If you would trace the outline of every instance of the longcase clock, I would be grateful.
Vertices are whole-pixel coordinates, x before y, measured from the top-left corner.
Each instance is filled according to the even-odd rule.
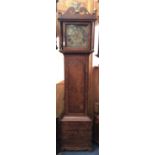
[[[91,55],[93,51],[94,45],[94,28],[96,17],[95,13],[91,14],[83,7],[76,11],[72,6],[63,14],[59,14],[60,32],[60,50],[64,55],[64,61],[65,77],[64,82],[65,86],[64,105],[64,112],[61,119],[61,146],[62,150],[90,150],[92,147],[92,120],[89,114],[88,108],[90,95],[91,83],[90,79],[91,67]]]

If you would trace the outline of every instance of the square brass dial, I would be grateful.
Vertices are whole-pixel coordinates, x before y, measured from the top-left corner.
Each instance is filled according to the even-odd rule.
[[[66,27],[66,45],[67,47],[76,48],[88,48],[89,36],[89,25],[85,25],[71,24],[67,24]]]

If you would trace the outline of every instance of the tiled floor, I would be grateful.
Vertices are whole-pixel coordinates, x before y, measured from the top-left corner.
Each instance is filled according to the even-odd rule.
[[[66,151],[59,154],[61,155],[99,155],[99,146],[96,144],[93,145],[93,150],[91,151]]]

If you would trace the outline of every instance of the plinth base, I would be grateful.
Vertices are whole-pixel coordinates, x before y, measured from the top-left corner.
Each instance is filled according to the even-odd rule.
[[[64,150],[91,150],[92,148],[92,120],[87,116],[64,116],[61,120],[61,149]]]

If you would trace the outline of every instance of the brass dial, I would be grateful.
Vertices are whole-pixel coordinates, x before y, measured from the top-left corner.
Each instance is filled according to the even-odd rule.
[[[68,24],[66,28],[66,43],[67,47],[83,48],[87,48],[88,44],[89,26],[87,25],[80,25]]]

